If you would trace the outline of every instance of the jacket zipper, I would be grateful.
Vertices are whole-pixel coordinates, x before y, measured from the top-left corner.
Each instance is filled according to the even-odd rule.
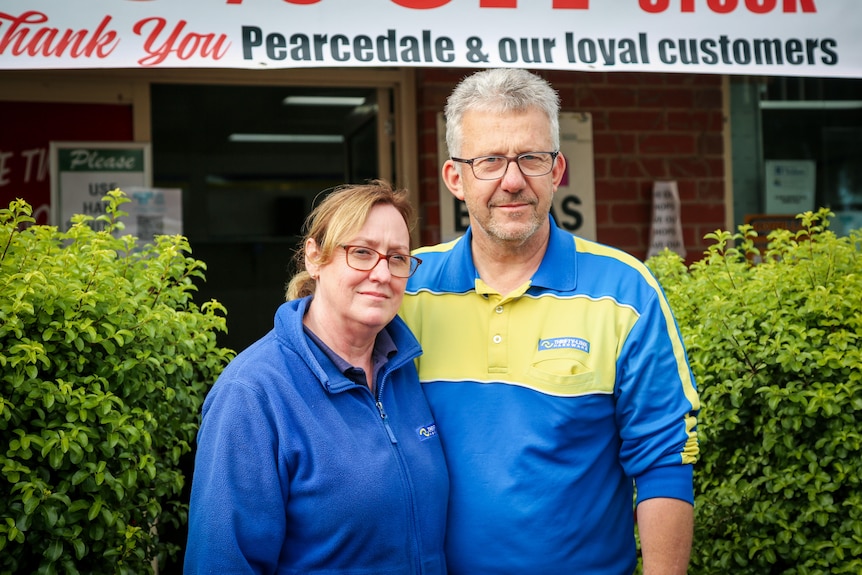
[[[392,430],[389,423],[388,417],[384,409],[382,402],[378,399],[375,403],[380,414],[383,423],[392,444],[396,444],[398,443],[393,431]]]
[[[398,442],[389,422],[388,416],[382,403],[382,394],[390,369],[397,369],[397,366],[389,369],[384,369],[381,373],[380,380],[376,390],[375,404],[381,417],[382,422],[393,445],[397,445]]]
[[[420,558],[419,547],[417,539],[417,531],[418,527],[416,518],[415,507],[415,495],[414,488],[409,473],[406,468],[406,464],[403,460],[403,455],[397,447],[398,442],[393,431],[390,426],[388,416],[385,411],[382,401],[382,394],[388,374],[388,371],[383,373],[377,388],[377,396],[375,399],[375,404],[380,414],[384,426],[389,436],[391,442],[396,448],[396,457],[401,468],[402,478],[405,484],[408,498],[409,498],[410,517],[410,521],[413,526],[413,531],[414,535],[412,539],[415,551],[416,565],[416,573],[422,574],[422,563]]]

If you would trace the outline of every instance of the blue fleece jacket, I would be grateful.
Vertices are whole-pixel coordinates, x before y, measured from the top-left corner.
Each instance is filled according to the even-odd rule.
[[[226,367],[204,402],[192,487],[188,540],[184,568],[185,574],[212,573],[223,575],[244,573],[385,575],[446,574],[443,545],[448,489],[447,473],[436,427],[420,387],[413,361],[422,350],[399,317],[385,327],[398,349],[378,374],[376,396],[341,373],[321,349],[309,341],[303,331],[302,320],[309,298],[284,303],[276,312],[274,329],[239,355]]]

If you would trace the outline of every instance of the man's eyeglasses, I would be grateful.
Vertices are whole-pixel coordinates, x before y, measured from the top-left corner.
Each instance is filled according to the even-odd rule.
[[[348,266],[359,271],[369,271],[376,267],[380,260],[387,260],[391,276],[401,278],[409,278],[416,270],[421,263],[420,259],[411,255],[398,253],[388,254],[383,254],[369,247],[353,245],[339,245],[345,252]]]
[[[560,151],[553,152],[526,152],[513,157],[499,155],[483,156],[470,159],[451,157],[451,161],[469,164],[475,177],[480,180],[494,180],[502,178],[508,169],[509,164],[514,161],[524,176],[531,177],[543,176],[551,172],[555,160]]]

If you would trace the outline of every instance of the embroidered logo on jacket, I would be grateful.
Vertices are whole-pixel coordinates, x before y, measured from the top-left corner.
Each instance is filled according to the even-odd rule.
[[[428,439],[437,435],[436,423],[432,423],[432,424],[418,428],[417,432],[421,441],[424,441]]]
[[[575,337],[561,337],[559,338],[544,339],[539,340],[538,349],[539,351],[560,349],[574,349],[582,351],[586,353],[590,353],[590,342],[584,339]]]

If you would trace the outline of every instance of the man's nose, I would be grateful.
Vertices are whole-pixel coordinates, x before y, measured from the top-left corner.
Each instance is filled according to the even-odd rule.
[[[501,186],[503,190],[516,192],[520,191],[524,186],[525,177],[522,172],[518,164],[517,160],[509,160],[504,174],[502,179]]]

